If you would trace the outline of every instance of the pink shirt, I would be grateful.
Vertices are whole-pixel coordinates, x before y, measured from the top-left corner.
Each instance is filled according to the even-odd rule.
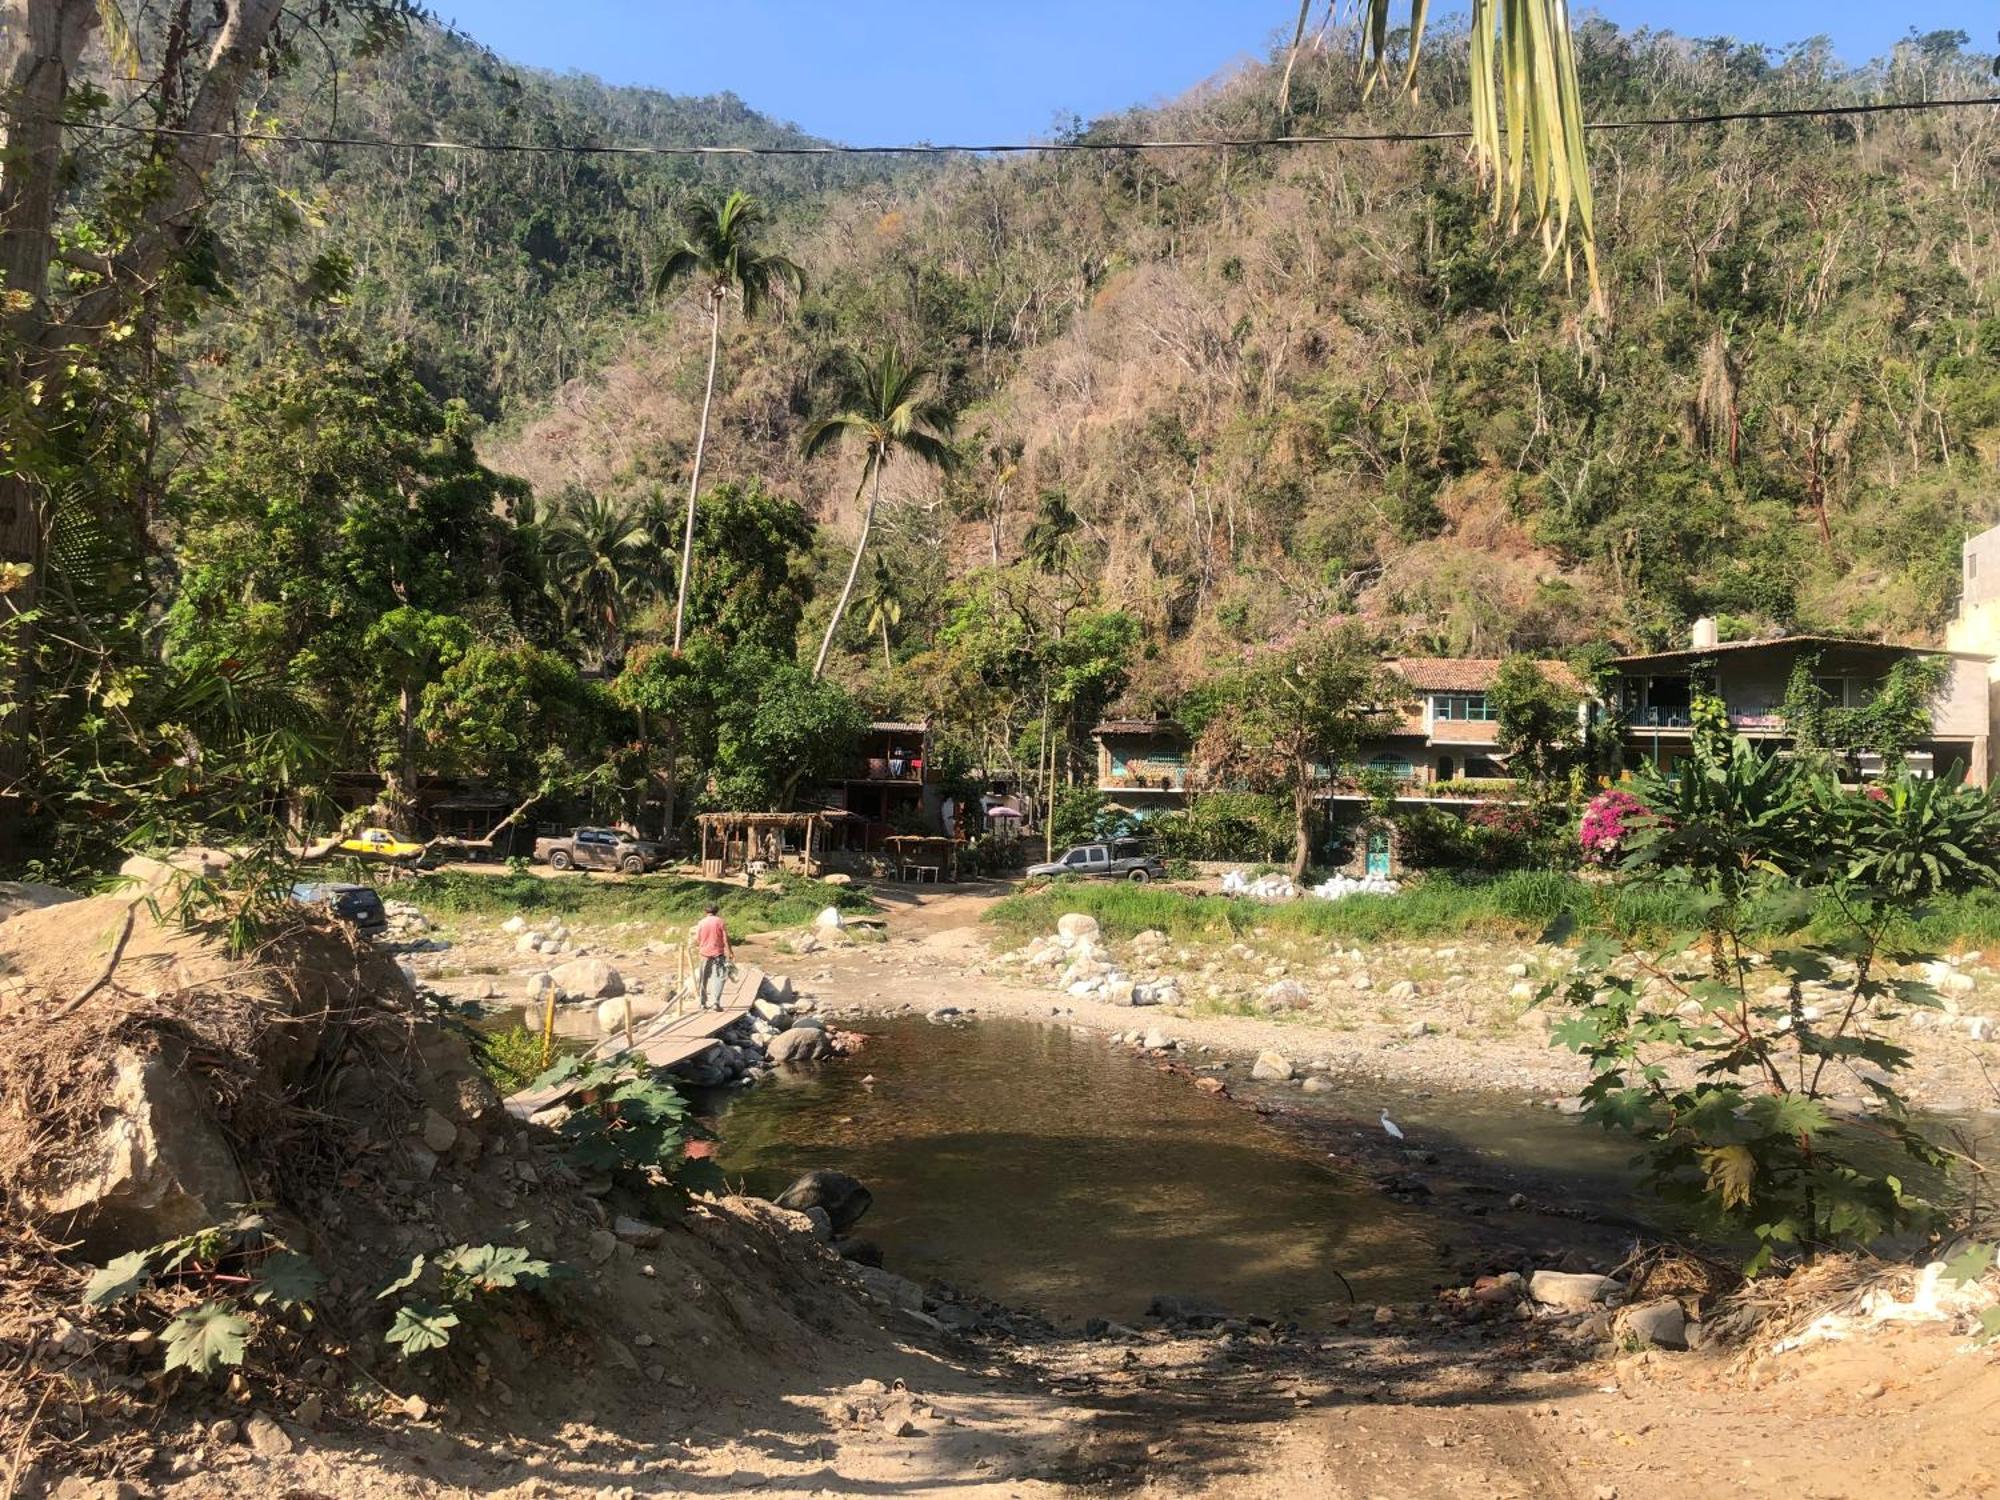
[[[729,948],[725,924],[718,914],[704,915],[694,931],[698,953],[702,958],[713,958],[724,956]]]

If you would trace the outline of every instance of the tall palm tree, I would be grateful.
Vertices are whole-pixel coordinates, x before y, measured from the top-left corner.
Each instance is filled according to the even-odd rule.
[[[885,347],[871,364],[848,352],[838,359],[843,392],[840,409],[813,425],[803,445],[808,459],[850,436],[863,445],[864,461],[855,498],[867,497],[852,562],[828,623],[813,671],[815,681],[823,674],[828,653],[850,602],[879,504],[882,472],[897,456],[906,455],[937,469],[951,468],[957,458],[948,440],[956,419],[951,411],[929,394],[934,378],[922,363],[907,362],[894,345]]]
[[[623,658],[624,626],[633,597],[655,581],[653,544],[638,507],[574,489],[561,496],[554,514],[542,524],[551,565],[550,580],[574,625],[589,639],[598,665],[612,668]]]
[[[663,297],[684,280],[699,285],[708,306],[711,328],[705,393],[689,484],[674,623],[673,650],[681,650],[695,526],[695,513],[718,364],[720,323],[723,307],[732,296],[740,300],[745,317],[752,318],[783,288],[802,293],[806,281],[801,267],[783,255],[758,249],[755,237],[765,218],[757,199],[736,190],[718,204],[704,197],[690,202],[683,214],[684,238],[660,266],[652,286],[655,298]]]
[[[880,634],[885,672],[892,670],[890,632],[893,627],[899,627],[903,618],[903,606],[899,584],[890,571],[885,558],[877,554],[871,584],[862,601],[866,608],[866,628],[870,634]]]

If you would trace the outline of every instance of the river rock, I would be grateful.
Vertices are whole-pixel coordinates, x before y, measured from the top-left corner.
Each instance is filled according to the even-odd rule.
[[[1670,1349],[1684,1349],[1688,1347],[1686,1319],[1682,1305],[1675,1298],[1662,1298],[1620,1310],[1613,1326],[1617,1334],[1651,1347]]]
[[[1275,1051],[1264,1051],[1258,1055],[1253,1065],[1251,1075],[1254,1079],[1266,1081],[1288,1081],[1294,1077],[1294,1068],[1289,1060]]]
[[[278,1457],[293,1453],[295,1445],[293,1439],[275,1419],[263,1412],[253,1412],[244,1422],[241,1430],[244,1442],[258,1455],[264,1457]]]
[[[1995,1023],[1992,1018],[1984,1016],[1972,1016],[1964,1018],[1963,1022],[1968,1038],[1976,1042],[1991,1042],[1995,1035]]]
[[[810,1026],[795,1026],[771,1038],[766,1048],[770,1062],[783,1064],[816,1061],[828,1055],[831,1049],[825,1033],[822,1029]]]
[[[855,1263],[853,1270],[865,1291],[874,1298],[892,1307],[920,1313],[923,1308],[923,1290],[916,1282],[878,1267]]]
[[[441,1156],[451,1151],[457,1140],[459,1132],[455,1124],[434,1108],[427,1108],[421,1119],[418,1132],[426,1147],[435,1154]]]
[[[789,1010],[796,1002],[796,989],[790,977],[786,976],[765,974],[758,985],[757,998]]]
[[[1057,928],[1058,935],[1072,943],[1088,939],[1096,939],[1100,930],[1096,917],[1084,913],[1070,912],[1058,917]]]
[[[1213,1327],[1227,1320],[1230,1315],[1225,1309],[1202,1298],[1176,1294],[1157,1294],[1150,1300],[1144,1316],[1170,1324],[1199,1329]]]
[[[623,1215],[614,1217],[611,1228],[617,1240],[637,1248],[647,1249],[659,1246],[664,1241],[665,1231],[661,1226]]]
[[[821,910],[813,920],[813,927],[822,931],[831,931],[843,929],[846,924],[841,912],[837,907],[830,906]]]
[[[1168,1050],[1174,1048],[1176,1044],[1173,1038],[1156,1027],[1147,1031],[1141,1040],[1142,1047],[1146,1050],[1153,1051]]]
[[[864,1215],[872,1204],[872,1192],[851,1175],[828,1169],[815,1169],[804,1174],[773,1201],[780,1207],[803,1213],[818,1208],[825,1212],[833,1233],[843,1236]]]
[[[1511,1305],[1518,1302],[1527,1290],[1523,1278],[1517,1271],[1508,1271],[1497,1275],[1480,1277],[1472,1286],[1471,1293],[1473,1300],[1486,1305]]]
[[[1396,1002],[1405,1002],[1416,999],[1418,995],[1418,987],[1414,981],[1403,979],[1392,984],[1386,994],[1387,1001]]]
[[[603,960],[596,958],[578,958],[552,969],[550,973],[566,997],[579,1000],[600,1000],[624,995],[625,987],[622,975]]]
[[[1123,976],[1113,975],[1105,980],[1101,992],[1101,998],[1107,1003],[1115,1005],[1133,1005],[1137,987],[1132,980]]]
[[[1337,1087],[1330,1078],[1322,1074],[1313,1074],[1305,1079],[1302,1085],[1303,1092],[1316,1094],[1332,1092]]]
[[[1592,1273],[1571,1273],[1549,1270],[1537,1270],[1529,1283],[1529,1293],[1536,1302],[1568,1310],[1587,1310],[1608,1300],[1623,1290],[1621,1284],[1612,1278]]]
[[[531,930],[521,932],[516,938],[515,947],[516,953],[541,953],[545,938],[542,933]]]
[[[501,931],[511,936],[517,936],[527,930],[528,924],[525,917],[517,913],[506,919],[501,925]]]
[[[789,1022],[790,1012],[786,1006],[760,996],[752,1002],[751,1009],[753,1015],[782,1029]]]
[[[1275,1012],[1305,1009],[1310,1004],[1311,996],[1306,986],[1298,980],[1287,978],[1273,983],[1265,990],[1263,1000],[1265,1009]]]

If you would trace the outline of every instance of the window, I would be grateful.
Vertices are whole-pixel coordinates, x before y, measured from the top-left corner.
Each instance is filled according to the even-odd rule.
[[[1490,706],[1486,693],[1449,693],[1431,695],[1432,717],[1437,720],[1474,721],[1497,721],[1497,711]]]
[[[1407,781],[1413,779],[1414,768],[1411,762],[1406,758],[1385,753],[1375,756],[1368,762],[1366,767],[1369,771],[1386,773],[1398,780]]]
[[[1110,857],[1108,849],[1102,845],[1095,845],[1085,849],[1086,861],[1092,864],[1108,864]]]
[[[1830,706],[1840,707],[1848,705],[1848,679],[1841,677],[1828,677],[1822,676],[1813,678],[1815,688],[1822,693]]]

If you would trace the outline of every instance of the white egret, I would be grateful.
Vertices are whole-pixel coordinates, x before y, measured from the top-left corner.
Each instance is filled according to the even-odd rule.
[[[1403,1130],[1391,1119],[1385,1107],[1380,1118],[1381,1126],[1390,1137],[1399,1141],[1405,1138]]]

